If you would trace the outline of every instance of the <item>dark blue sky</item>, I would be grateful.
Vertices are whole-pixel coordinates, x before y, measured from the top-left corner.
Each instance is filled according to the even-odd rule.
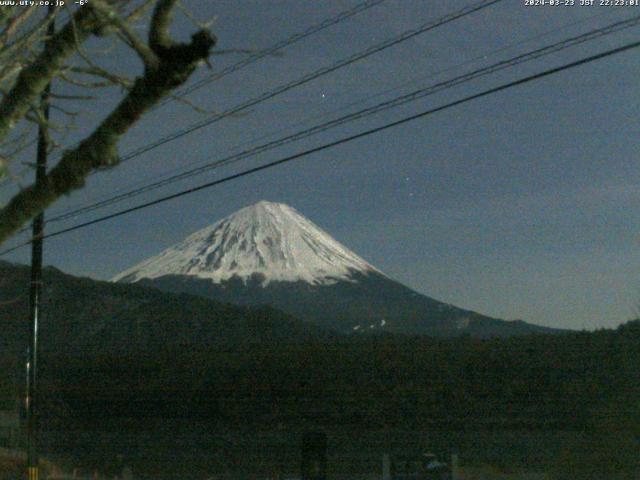
[[[313,155],[299,161],[48,241],[44,260],[70,273],[105,279],[237,209],[263,199],[288,203],[388,275],[437,299],[494,316],[570,328],[612,327],[631,318],[640,302],[639,273],[640,198],[638,160],[640,50],[635,50],[472,102],[385,132]],[[244,148],[511,56],[640,13],[640,7],[526,7],[523,0],[506,0],[494,6],[365,59],[251,109],[247,114],[219,122],[106,172],[92,176],[85,189],[60,202],[48,215],[93,201]],[[286,49],[280,57],[268,58],[195,92],[188,98],[203,108],[220,111],[420,24],[474,2],[463,1],[388,0],[370,10]],[[185,2],[199,20],[217,16],[213,29],[219,39],[219,48],[263,48],[358,3],[354,1],[247,0],[209,1]],[[440,94],[172,186],[87,216],[84,220],[185,188],[478,92],[483,89],[640,38],[638,27],[446,91]],[[175,102],[150,114],[120,145],[124,153],[204,117]],[[113,91],[92,105],[74,135],[85,133],[116,98]],[[102,61],[132,75],[141,69],[138,60],[120,54]],[[214,72],[237,60],[239,56],[213,56]],[[185,37],[194,27],[179,17],[174,33]],[[28,262],[28,248],[8,258]],[[48,226],[50,232],[78,220]],[[193,80],[211,73],[204,68]]]

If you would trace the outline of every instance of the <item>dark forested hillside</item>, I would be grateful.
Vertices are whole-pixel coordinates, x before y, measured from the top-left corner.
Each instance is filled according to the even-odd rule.
[[[134,415],[140,411],[155,411],[164,415],[186,415],[218,424],[243,425],[313,424],[384,428],[402,427],[491,428],[581,429],[590,424],[599,411],[639,395],[640,323],[634,322],[613,331],[485,340],[461,339],[443,341],[422,337],[353,337],[278,346],[270,341],[248,348],[220,350],[197,349],[167,356],[161,352],[145,358],[134,355],[120,358],[102,357],[80,362],[59,357],[55,370],[66,372],[63,390],[75,412],[86,411],[91,416],[97,412],[112,411],[114,415]],[[622,417],[630,412],[622,408],[618,412]]]
[[[69,436],[70,429],[81,429],[96,439],[95,452],[103,449],[100,438],[111,431],[121,439],[124,430],[133,435],[117,447],[124,450],[139,444],[138,436],[152,426],[169,420],[211,431],[296,431],[308,427],[334,429],[344,432],[369,431],[452,432],[470,439],[517,437],[525,446],[511,454],[513,458],[527,458],[543,447],[558,478],[568,478],[585,465],[628,463],[640,437],[640,321],[633,321],[614,330],[485,339],[466,337],[445,339],[384,333],[376,335],[339,335],[308,325],[271,308],[237,307],[187,295],[177,295],[135,285],[115,284],[71,277],[48,268],[41,333],[41,423],[51,442],[64,451],[79,448],[80,437]],[[27,306],[27,269],[0,263],[0,273],[5,280],[0,301],[1,338],[0,367],[0,398],[10,405],[21,389]],[[539,433],[572,431],[570,442],[556,440],[540,445],[526,439]],[[172,443],[170,431],[153,438]],[[488,458],[491,443],[478,456]]]
[[[254,344],[279,343],[330,339],[335,334],[299,321],[283,313],[268,307],[255,308],[234,306],[184,294],[168,294],[134,285],[123,285],[70,276],[49,267],[44,272],[44,288],[39,333],[41,380],[58,384],[74,380],[74,376],[66,373],[77,363],[93,381],[88,384],[103,393],[108,387],[120,392],[120,385],[129,385],[128,362],[161,366],[162,358],[170,365],[191,351],[219,352],[230,349],[245,349]],[[0,262],[0,365],[3,374],[0,379],[3,397],[10,402],[21,386],[28,331],[28,299],[29,271],[27,267]],[[94,367],[102,360],[108,365],[106,376],[96,379]],[[79,376],[79,382],[86,382],[87,376]],[[106,383],[110,377],[115,380],[113,386]],[[188,383],[189,375],[179,380]],[[58,363],[57,358],[66,359]]]
[[[191,416],[217,423],[265,425],[291,423],[349,424],[380,427],[441,425],[456,428],[524,426],[534,428],[582,428],[596,411],[639,392],[640,322],[631,322],[615,330],[487,339],[459,338],[450,340],[386,334],[375,336],[340,336],[311,326],[272,309],[235,307],[196,297],[163,293],[154,289],[75,278],[49,268],[41,332],[43,389],[51,391],[56,405],[79,421],[99,417],[147,414]],[[22,375],[20,364],[25,334],[27,269],[2,263],[2,278],[13,280],[4,284],[1,301],[3,385],[6,394],[15,393]]]
[[[531,334],[563,334],[565,330],[539,326],[519,320],[507,321],[493,318],[439,301],[419,293],[383,275],[374,272],[366,274],[354,273],[348,281],[338,281],[327,284],[313,285],[306,282],[272,282],[267,285],[262,284],[261,277],[257,276],[246,281],[235,277],[219,284],[206,279],[177,275],[170,275],[157,278],[139,280],[139,284],[160,289],[169,292],[188,293],[238,305],[271,305],[301,320],[346,334],[355,333],[398,333],[408,335],[426,335],[445,338],[468,335],[479,338],[502,337]]]

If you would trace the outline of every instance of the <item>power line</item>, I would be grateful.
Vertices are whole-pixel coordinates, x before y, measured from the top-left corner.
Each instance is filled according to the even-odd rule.
[[[132,151],[120,158],[120,164],[133,159],[158,147],[194,132],[206,126],[212,125],[223,119],[237,114],[246,109],[268,100],[272,98],[358,61],[441,26],[486,8],[504,0],[483,0],[443,16],[437,20],[425,23],[414,29],[408,30],[379,44],[370,47],[364,51],[310,73],[298,79],[282,85],[273,90],[265,92],[258,96],[194,124],[186,128],[160,138],[150,143]]]
[[[636,48],[640,47],[640,40],[619,47],[572,62],[512,81],[437,107],[403,118],[399,120],[330,142],[247,170],[170,195],[132,207],[89,221],[41,236],[43,239],[55,237],[93,225],[162,203],[256,173],[343,144],[381,132],[454,107],[487,96],[552,75]],[[36,239],[33,238],[27,242],[0,252],[0,256],[7,254],[31,243]]]
[[[325,29],[342,22],[352,17],[384,2],[388,0],[367,0],[339,13],[332,17],[326,19],[317,24],[311,26],[305,30],[294,34],[265,49],[254,53],[210,76],[195,83],[179,92],[171,97],[165,99],[158,105],[154,108],[159,108],[175,100],[182,98],[205,85],[220,79],[228,75],[256,62],[261,59],[275,54],[281,50]],[[6,185],[6,180],[0,183],[0,188]]]
[[[154,149],[228,117],[237,114],[242,111],[325,75],[394,46],[440,26],[447,24],[463,17],[484,9],[504,0],[483,0],[445,15],[436,20],[425,23],[416,28],[411,29],[333,64],[310,73],[298,79],[282,85],[273,90],[265,92],[259,96],[249,100],[194,124],[186,128],[163,137],[130,152],[120,158],[120,164],[130,160]]]
[[[154,149],[198,130],[204,127],[209,126],[225,118],[235,115],[249,108],[266,101],[288,91],[363,59],[392,47],[426,32],[486,8],[504,0],[483,0],[456,11],[445,15],[434,21],[428,22],[414,29],[408,30],[379,44],[372,46],[365,50],[330,65],[317,70],[262,94],[213,116],[195,123],[188,127],[160,138],[150,143],[132,151],[120,158],[121,163],[130,160]]]
[[[387,0],[368,0],[338,14],[289,37],[265,49],[252,54],[245,58],[183,89],[171,98],[166,99],[157,106],[160,107],[178,98],[182,98],[208,84],[218,80],[251,64],[261,59],[274,54],[281,50],[331,26],[335,25],[349,18],[367,10]]]
[[[99,209],[202,173],[211,169],[226,165],[302,139],[344,124],[420,99],[484,76],[581,44],[640,24],[640,15],[626,20],[618,21],[604,27],[539,48],[450,79],[425,87],[395,98],[338,118],[312,127],[282,138],[254,147],[224,158],[150,184],[62,214],[51,218],[48,223],[69,219],[85,213]]]
[[[251,150],[242,150],[238,153],[213,162],[204,162],[202,159],[196,162],[190,162],[185,166],[200,164],[205,164],[193,169],[181,172],[183,167],[175,168],[158,175],[165,178],[151,184],[146,184],[147,179],[143,179],[116,190],[111,194],[95,200],[87,206],[82,207],[78,205],[69,207],[61,212],[58,216],[54,217],[49,221],[62,220],[73,217],[85,211],[91,211],[117,202],[131,196],[136,196],[138,191],[144,193],[153,189],[162,182],[173,183],[174,178],[177,181],[190,176],[191,172],[200,173],[235,161],[236,156],[243,155]],[[595,14],[588,17],[573,21],[555,28],[482,54],[473,58],[446,68],[392,87],[347,104],[331,111],[317,115],[310,116],[297,123],[301,125],[313,120],[346,110],[351,107],[365,103],[370,100],[380,97],[417,81],[432,78],[480,60],[485,60],[489,57],[510,49],[516,46],[530,42],[602,16],[602,14]],[[275,132],[257,137],[251,141],[260,141],[278,133],[285,132],[288,128],[282,128]],[[273,142],[257,146],[253,148],[265,147]],[[249,156],[262,152],[267,150],[261,150]],[[615,12],[608,11],[608,15]]]

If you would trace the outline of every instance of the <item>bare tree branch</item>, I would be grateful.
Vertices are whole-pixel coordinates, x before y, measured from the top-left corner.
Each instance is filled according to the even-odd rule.
[[[51,39],[50,48],[45,49],[30,65],[22,69],[9,95],[4,96],[0,104],[0,142],[2,142],[20,119],[24,117],[30,106],[38,101],[39,97],[46,86],[55,75],[63,66],[63,62],[76,52],[76,39],[84,40],[93,32],[104,25],[104,21],[96,14],[92,8],[81,8],[75,13],[73,22],[69,22]]]
[[[146,0],[127,15],[127,22],[132,23],[137,21],[148,11],[155,0]]]
[[[173,43],[169,35],[169,27],[173,17],[174,7],[178,0],[158,0],[153,14],[151,26],[149,34],[149,44],[152,50],[159,56],[163,56],[163,53],[173,45]]]
[[[184,7],[183,2],[177,1],[177,6],[181,11],[191,22],[195,27],[201,30],[206,30],[210,29],[217,20],[217,16],[214,16],[208,20],[203,21],[191,13],[188,9]]]
[[[53,16],[46,16],[33,26],[24,34],[13,42],[0,45],[0,64],[4,65],[0,71],[0,82],[7,84],[12,83],[15,78],[26,64],[33,60],[29,57],[32,53],[32,46],[43,38],[45,30],[53,19]]]
[[[127,22],[123,21],[121,17],[114,12],[106,3],[100,0],[93,0],[92,6],[100,12],[100,14],[109,19],[112,24],[116,27],[126,42],[141,58],[146,66],[150,68],[157,68],[159,60],[155,54],[136,34]]]
[[[34,6],[30,6],[22,11],[17,15],[11,19],[6,27],[0,35],[0,45],[5,45],[10,37],[14,34],[17,30],[35,11],[36,7]]]
[[[115,74],[96,65],[93,64],[87,67],[77,66],[66,67],[66,71],[82,75],[95,77],[104,79],[111,85],[117,85],[129,88],[133,85],[133,80],[127,77]],[[82,84],[82,80],[74,79],[81,84]]]
[[[59,105],[55,104],[50,104],[50,108],[59,112],[66,116],[71,117],[76,117],[81,114],[79,113],[81,112],[71,111],[69,110],[64,108]]]
[[[185,82],[198,65],[207,58],[216,41],[214,36],[204,29],[195,33],[189,43],[173,43],[168,32],[175,0],[158,0],[151,21],[149,43],[151,49],[159,59],[157,67],[146,65],[143,75],[136,79],[131,89],[111,114],[98,126],[96,130],[75,148],[64,153],[60,161],[47,175],[45,181],[38,185],[31,185],[14,196],[4,209],[0,210],[0,244],[14,233],[25,223],[50,205],[61,196],[82,187],[86,178],[92,171],[118,164],[117,142],[143,115],[174,89]],[[45,52],[46,59],[39,58],[36,63],[41,64],[47,74],[35,73],[31,67],[25,68],[20,76],[30,71],[28,78],[22,78],[21,90],[30,96],[39,88],[40,82],[45,81],[62,68],[62,61],[70,55],[75,46],[74,33],[67,24],[65,33],[61,32],[53,38],[63,53],[52,51]],[[0,141],[10,130],[10,121],[3,117],[18,118],[18,113],[27,114],[22,103],[5,105],[0,103]],[[104,22],[94,16],[76,16],[76,33],[80,39],[86,38],[89,31],[104,27]]]

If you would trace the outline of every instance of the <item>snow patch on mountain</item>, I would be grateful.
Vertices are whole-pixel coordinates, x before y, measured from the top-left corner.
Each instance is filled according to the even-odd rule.
[[[288,205],[263,201],[239,211],[191,235],[181,242],[127,270],[114,277],[112,281],[135,282],[145,278],[151,279],[169,275],[182,275],[198,277],[220,283],[237,277],[246,282],[249,278],[260,278],[264,287],[272,281],[304,281],[314,285],[326,285],[342,280],[351,280],[355,273],[383,273],[342,245],[321,229]]]

